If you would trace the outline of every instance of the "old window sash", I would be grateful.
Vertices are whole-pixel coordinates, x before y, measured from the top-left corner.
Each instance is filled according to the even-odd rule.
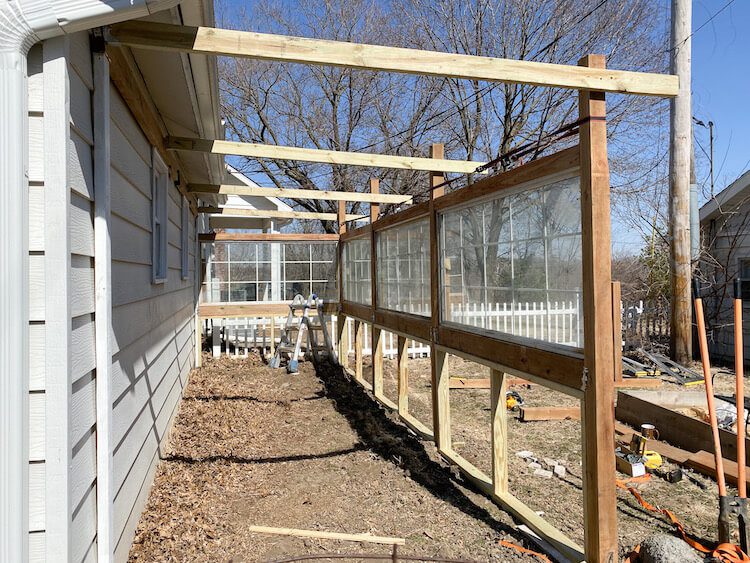
[[[152,257],[152,283],[156,284],[165,282],[167,278],[167,233],[168,223],[167,208],[169,177],[169,170],[155,148],[152,148]]]

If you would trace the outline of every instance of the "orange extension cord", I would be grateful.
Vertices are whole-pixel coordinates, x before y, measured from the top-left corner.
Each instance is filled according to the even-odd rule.
[[[508,548],[513,549],[523,554],[531,555],[537,557],[541,561],[545,563],[552,563],[548,557],[545,554],[534,551],[505,540],[500,540],[499,543],[502,546]]]
[[[729,543],[724,543],[720,544],[713,550],[707,548],[697,541],[689,537],[685,531],[684,528],[673,512],[667,509],[657,507],[647,502],[636,489],[629,485],[629,483],[638,482],[644,482],[649,480],[651,476],[649,473],[640,477],[623,480],[616,480],[616,486],[621,489],[629,491],[644,508],[652,512],[666,516],[669,521],[679,532],[685,542],[693,548],[703,553],[708,554],[720,561],[724,563],[750,563],[750,557],[742,551],[739,546]],[[624,560],[627,562],[635,561],[639,550],[640,546],[636,546],[632,553]]]

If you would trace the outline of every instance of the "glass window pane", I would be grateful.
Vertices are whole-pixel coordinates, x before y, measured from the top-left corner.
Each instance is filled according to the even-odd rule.
[[[256,261],[256,243],[248,242],[235,242],[228,245],[229,247],[229,252],[230,260],[234,262],[239,261]]]
[[[236,263],[232,262],[230,265],[231,282],[243,282],[256,281],[256,263]]]

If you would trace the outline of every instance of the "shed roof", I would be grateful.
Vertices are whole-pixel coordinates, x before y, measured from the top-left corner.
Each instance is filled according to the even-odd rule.
[[[726,188],[717,194],[702,206],[699,212],[700,221],[704,222],[714,218],[724,210],[733,208],[746,198],[750,197],[750,169],[744,173]]]

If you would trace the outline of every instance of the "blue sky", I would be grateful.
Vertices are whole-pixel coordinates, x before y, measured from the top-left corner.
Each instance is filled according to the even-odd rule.
[[[693,36],[693,70],[692,83],[694,116],[706,123],[710,120],[714,122],[715,182],[717,192],[729,184],[750,167],[750,0],[736,0]],[[693,30],[697,29],[726,4],[728,0],[695,0],[693,4]],[[709,151],[707,131],[696,126],[695,135],[705,150]],[[699,181],[708,175],[707,160],[703,154],[699,174]],[[701,153],[701,148],[696,145],[696,153]]]

